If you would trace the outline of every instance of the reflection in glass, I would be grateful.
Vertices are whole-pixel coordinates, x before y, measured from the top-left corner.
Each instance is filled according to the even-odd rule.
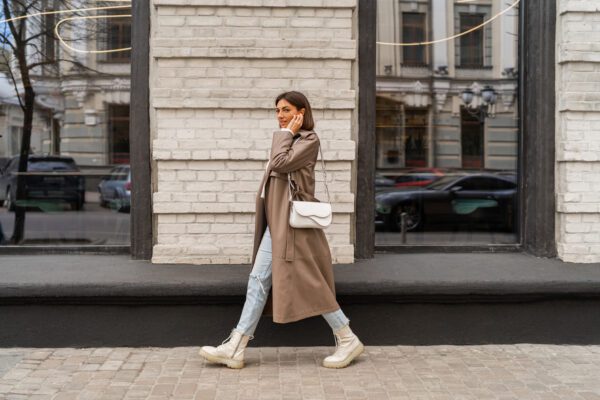
[[[517,88],[518,7],[514,7],[491,22],[486,23],[512,4],[495,0],[377,0],[377,68],[376,175],[376,245],[419,244],[487,244],[516,242],[518,134],[518,119]],[[450,39],[446,39],[476,27],[475,31]],[[430,41],[434,44],[405,45]],[[399,234],[404,228],[406,235]]]
[[[0,245],[129,245],[131,176],[129,166],[129,120],[130,50],[111,52],[107,50],[131,47],[131,17],[121,15],[131,14],[130,8],[98,10],[97,18],[85,18],[66,21],[59,26],[59,32],[65,43],[78,51],[71,50],[54,35],[54,27],[63,17],[57,14],[47,14],[38,19],[28,18],[21,36],[36,46],[28,46],[26,63],[35,96],[32,106],[22,107],[12,82],[15,78],[21,99],[25,97],[18,61],[6,41],[14,41],[11,35],[5,36],[0,61],[0,123],[4,128],[0,135]],[[82,7],[80,0],[28,0],[29,9],[48,11]],[[17,17],[25,13],[16,3],[9,2],[13,16]],[[115,1],[96,1],[95,7],[115,6]],[[28,151],[25,167],[18,164]],[[26,129],[30,117],[31,129]],[[4,32],[11,32],[6,24]]]

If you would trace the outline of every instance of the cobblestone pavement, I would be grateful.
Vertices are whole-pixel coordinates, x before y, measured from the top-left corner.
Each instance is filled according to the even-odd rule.
[[[52,349],[14,348],[0,349],[0,399],[57,400],[132,399],[220,399],[224,400],[297,399],[498,399],[587,400],[600,399],[600,346],[523,345],[451,346],[367,346],[365,351],[348,369],[330,370],[320,366],[321,361],[334,347],[247,348],[246,367],[240,370],[233,370],[203,361],[197,354],[198,347],[156,348],[66,348]]]

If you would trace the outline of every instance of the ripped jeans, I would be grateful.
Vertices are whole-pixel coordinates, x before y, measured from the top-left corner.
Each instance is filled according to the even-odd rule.
[[[249,277],[246,297],[241,316],[235,330],[244,334],[252,337],[257,326],[265,305],[272,282],[272,245],[270,233],[268,225],[261,241],[252,270]],[[350,323],[348,319],[341,309],[332,312],[321,314],[334,332]]]

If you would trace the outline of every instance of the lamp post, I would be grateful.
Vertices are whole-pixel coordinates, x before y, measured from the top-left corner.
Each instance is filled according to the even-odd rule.
[[[495,114],[492,107],[496,102],[497,98],[497,94],[493,87],[487,85],[480,91],[479,95],[481,98],[481,105],[471,106],[475,97],[474,91],[469,87],[461,92],[461,99],[467,111],[473,116],[479,118],[495,118]]]

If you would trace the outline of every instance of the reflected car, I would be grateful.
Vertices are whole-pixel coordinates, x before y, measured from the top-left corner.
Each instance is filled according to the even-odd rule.
[[[43,209],[50,207],[55,208],[65,202],[70,204],[72,210],[82,210],[85,199],[85,177],[81,175],[79,168],[72,157],[62,156],[29,155],[28,159],[27,174],[25,180],[25,198],[18,201],[26,207],[35,207]],[[15,156],[8,162],[0,172],[0,202],[11,211],[15,210],[16,191],[19,156]]]
[[[101,207],[107,207],[122,212],[130,212],[131,196],[131,173],[129,165],[120,165],[113,168],[110,172],[98,185],[98,189]]]
[[[405,170],[398,170],[380,171],[376,172],[375,187],[376,192],[386,188],[395,187],[399,188],[410,187],[420,187],[428,185],[447,174],[452,172],[452,170],[444,168],[439,168],[419,167]]]
[[[487,173],[454,173],[445,176],[428,185],[421,188],[410,187],[390,189],[378,192],[375,194],[376,206],[375,225],[382,225],[386,230],[397,231],[401,230],[402,221],[401,216],[405,213],[406,231],[413,231],[422,230],[426,224],[439,225],[480,224],[484,223],[492,226],[496,229],[513,229],[517,198],[517,190],[516,175]]]
[[[395,179],[395,187],[417,186],[419,187],[428,185],[450,172],[450,170],[442,168],[428,168],[414,168],[401,173]]]
[[[395,181],[386,177],[380,173],[376,173],[375,180],[375,190],[376,192],[382,190],[395,187]]]

